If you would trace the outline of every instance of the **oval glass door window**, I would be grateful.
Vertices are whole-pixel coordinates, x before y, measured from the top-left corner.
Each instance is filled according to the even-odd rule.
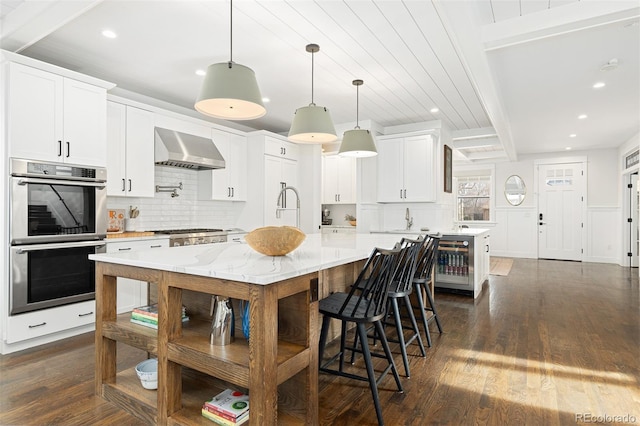
[[[526,188],[525,184],[523,180],[519,175],[513,175],[506,179],[504,193],[507,200],[511,205],[516,206],[520,205],[524,201],[526,193]]]

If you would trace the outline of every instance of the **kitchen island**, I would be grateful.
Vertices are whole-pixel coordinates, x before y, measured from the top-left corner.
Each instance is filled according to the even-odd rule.
[[[238,242],[154,249],[135,252],[91,255],[96,264],[96,393],[150,423],[167,424],[211,424],[199,414],[202,403],[217,393],[216,387],[207,387],[203,378],[192,379],[191,372],[215,378],[218,388],[228,386],[250,391],[250,425],[266,425],[279,423],[318,424],[318,300],[332,292],[342,290],[352,283],[372,249],[376,246],[390,248],[400,239],[396,235],[344,234],[311,234],[295,252],[283,257],[268,257],[255,252],[246,244]],[[234,342],[225,346],[209,345],[208,303],[212,294],[249,302],[250,338],[248,342],[237,334]],[[152,283],[159,311],[157,331],[130,323],[128,314],[116,314],[116,277],[124,277]],[[117,372],[117,342],[137,347],[158,357],[158,392],[143,391],[132,369]],[[183,326],[180,313],[183,303],[193,318]]]

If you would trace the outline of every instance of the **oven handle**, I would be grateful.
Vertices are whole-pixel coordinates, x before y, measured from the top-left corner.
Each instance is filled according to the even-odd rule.
[[[78,186],[95,187],[99,189],[105,189],[105,182],[95,182],[75,181],[70,181],[54,179],[28,178],[22,178],[17,181],[18,185],[25,185],[29,183],[47,184],[54,185],[67,185]]]
[[[34,251],[38,251],[56,249],[72,248],[81,247],[99,247],[106,246],[106,242],[102,241],[85,241],[81,242],[59,243],[44,244],[32,245],[31,246],[18,248],[16,251],[17,254],[21,254]]]

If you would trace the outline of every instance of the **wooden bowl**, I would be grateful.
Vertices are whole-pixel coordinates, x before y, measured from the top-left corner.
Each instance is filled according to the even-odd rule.
[[[245,236],[245,240],[250,247],[260,253],[269,256],[282,256],[287,254],[296,249],[305,239],[306,235],[296,227],[286,226],[268,226],[255,229]]]

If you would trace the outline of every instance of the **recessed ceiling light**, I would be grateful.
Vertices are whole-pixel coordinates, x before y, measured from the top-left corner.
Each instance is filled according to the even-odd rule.
[[[573,148],[570,147],[566,147],[565,150],[570,150]]]
[[[439,108],[435,107],[431,109],[430,110],[431,113],[435,113],[439,112]]]
[[[574,138],[578,135],[574,134],[570,134],[569,136],[570,138]]]
[[[604,87],[606,84],[603,82],[598,82],[596,83],[592,86],[592,87],[596,89]]]
[[[206,75],[206,71],[202,70],[203,69],[199,69],[195,71],[195,74],[199,76],[204,76]]]
[[[263,97],[262,100],[265,104],[266,103],[270,102],[270,98],[266,97]]]
[[[582,114],[577,117],[577,118],[581,120],[586,119],[588,116],[586,114]]]
[[[111,30],[104,30],[103,29],[102,34],[104,37],[113,39],[117,37],[117,34]]]

